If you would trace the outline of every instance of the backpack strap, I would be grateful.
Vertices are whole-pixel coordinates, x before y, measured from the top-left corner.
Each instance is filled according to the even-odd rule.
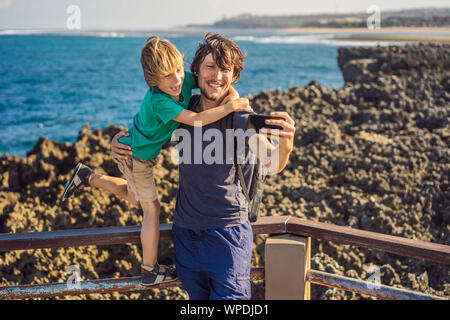
[[[235,164],[237,168],[238,176],[244,195],[249,204],[250,204],[251,201],[248,188],[247,188],[242,170],[242,167],[238,164],[237,163]]]
[[[246,183],[241,165],[237,163],[237,140],[234,136],[234,160],[235,176],[234,180],[237,184],[236,177],[237,177],[239,181],[244,195],[248,203],[249,208],[248,217],[251,222],[255,222],[258,218],[259,213],[260,205],[262,201],[263,189],[264,178],[262,175],[261,164],[258,158],[255,166],[251,181],[250,190]],[[221,127],[222,132],[225,140],[226,134],[226,129],[234,129],[234,113],[231,113],[223,119]]]
[[[235,166],[237,169],[238,176],[243,193],[248,203],[249,208],[248,215],[250,222],[256,222],[259,215],[260,205],[262,201],[263,192],[265,176],[262,173],[262,168],[259,159],[257,159],[257,163],[254,167],[254,171],[250,182],[251,184],[251,191],[247,186],[244,177],[241,165],[235,161]]]

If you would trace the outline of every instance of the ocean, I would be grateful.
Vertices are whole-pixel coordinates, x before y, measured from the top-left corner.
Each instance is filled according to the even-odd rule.
[[[0,156],[6,152],[10,155],[26,156],[41,135],[55,141],[74,143],[83,123],[88,123],[91,128],[105,128],[111,124],[129,126],[133,116],[138,110],[147,89],[140,65],[140,51],[143,43],[149,34],[142,33],[96,32],[72,35],[62,34],[45,34],[41,32],[0,30],[0,127]],[[376,45],[376,42],[341,41],[327,39],[331,35],[255,34],[230,35],[247,55],[241,77],[235,86],[242,97],[268,89],[278,88],[284,90],[297,85],[306,86],[313,78],[330,89],[343,87],[344,81],[336,61],[337,51],[339,46]],[[189,69],[195,50],[202,39],[201,35],[155,34],[168,39],[185,55],[185,67]]]

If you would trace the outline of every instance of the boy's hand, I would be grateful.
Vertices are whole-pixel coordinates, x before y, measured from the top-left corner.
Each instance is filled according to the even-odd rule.
[[[119,131],[113,138],[111,142],[111,156],[114,162],[118,165],[121,160],[126,160],[132,156],[133,154],[130,146],[123,144],[118,141],[121,137],[125,136],[129,136],[129,133],[126,131]]]
[[[223,101],[223,104],[226,104],[232,101],[232,100],[239,99],[240,97],[239,93],[232,87],[230,87],[228,94]]]
[[[249,100],[246,98],[238,98],[240,99],[235,99],[229,102],[229,103],[234,111],[246,111],[253,112],[253,110],[250,106],[249,104]]]

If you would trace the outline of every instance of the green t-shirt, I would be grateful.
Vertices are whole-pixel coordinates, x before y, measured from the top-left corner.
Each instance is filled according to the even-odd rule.
[[[179,122],[171,120],[179,115],[182,110],[187,108],[190,99],[192,94],[192,89],[196,87],[193,75],[189,72],[185,71],[185,75],[180,96],[180,101],[176,101],[175,99],[161,91],[157,86],[153,87],[148,90],[141,105],[139,112],[134,116],[132,125],[128,130],[130,136],[120,138],[119,142],[131,146],[133,152],[133,156],[140,159],[151,159],[156,157],[160,152],[163,145],[169,141],[174,131],[179,126]]]

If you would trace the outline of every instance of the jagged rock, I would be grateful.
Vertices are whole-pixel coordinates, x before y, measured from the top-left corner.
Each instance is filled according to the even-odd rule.
[[[343,73],[344,81],[349,82],[356,82],[362,80],[373,72],[375,72],[378,67],[377,60],[373,59],[359,59],[357,60],[351,60],[341,67]]]

